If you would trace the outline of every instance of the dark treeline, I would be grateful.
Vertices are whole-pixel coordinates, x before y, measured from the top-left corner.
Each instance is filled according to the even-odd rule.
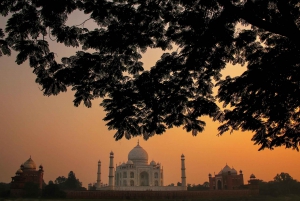
[[[205,182],[202,184],[187,184],[187,190],[190,191],[198,191],[205,190],[209,190],[209,182],[205,181],[207,182]],[[183,184],[181,182],[176,182],[178,183],[175,185],[180,186]],[[167,186],[176,186],[174,185],[176,184],[172,183]]]
[[[276,175],[273,180],[268,182],[260,181],[259,189],[260,195],[277,196],[294,194],[296,195],[300,195],[300,182],[294,179],[287,173],[282,172],[282,173]]]
[[[36,198],[40,197],[45,198],[66,198],[65,190],[86,190],[86,188],[82,187],[82,184],[79,179],[77,179],[74,172],[70,170],[68,177],[60,176],[55,179],[54,182],[50,180],[47,185],[44,183],[42,191],[39,189],[37,184],[31,183],[26,183],[24,187],[25,195],[24,193],[24,198]],[[300,196],[300,182],[296,180],[291,176],[287,173],[282,172],[282,173],[276,175],[272,181],[266,182],[261,180],[259,184],[259,194],[262,196],[272,196],[274,197],[290,195],[296,195]],[[194,191],[209,190],[209,183],[205,182],[202,184],[187,184],[187,191]],[[0,197],[5,198],[10,197],[10,184],[0,182]],[[180,186],[181,184],[179,181],[176,186]],[[168,186],[174,186],[173,183]]]
[[[54,182],[50,180],[43,190],[42,197],[49,198],[65,198],[66,196],[64,190],[86,190],[86,188],[82,187],[82,182],[80,182],[80,180],[76,178],[75,173],[72,171],[70,171],[67,178],[63,176],[58,176],[60,177],[56,178]]]
[[[38,184],[30,182],[26,183],[24,186],[24,190],[25,192],[23,197],[26,198],[36,198],[40,197],[45,198],[65,198],[66,196],[65,190],[86,190],[86,188],[82,187],[82,181],[81,183],[79,179],[77,179],[74,172],[70,171],[68,175],[68,177],[60,176],[56,178],[54,182],[51,180],[47,183],[49,184],[44,183],[42,188],[44,189],[40,190]],[[2,183],[0,183],[0,197],[5,198],[10,197],[10,184]]]
[[[276,196],[292,195],[292,194],[300,196],[300,182],[296,180],[291,176],[287,173],[281,172],[283,173],[278,174],[274,177],[272,181],[268,181],[268,182],[261,180],[260,179],[259,188],[259,194],[265,196]],[[187,184],[187,190],[190,191],[194,191],[209,190],[209,183],[207,182],[202,183],[204,184]],[[182,184],[178,181],[177,186],[179,186]],[[169,185],[173,185],[175,184],[171,184]],[[242,186],[241,189],[243,188]]]

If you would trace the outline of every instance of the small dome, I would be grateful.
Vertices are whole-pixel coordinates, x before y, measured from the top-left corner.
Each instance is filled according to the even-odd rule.
[[[211,177],[212,175],[211,176],[210,172],[208,176]]]
[[[122,166],[126,166],[125,162],[124,162],[120,165]]]
[[[250,177],[250,179],[255,179],[256,178],[254,174],[251,174]]]
[[[231,173],[233,174],[237,174],[237,172],[233,167]]]
[[[16,174],[20,174],[24,172],[20,169],[18,169],[16,173]]]
[[[130,159],[129,161],[128,159],[127,164],[133,164],[133,163]]]
[[[132,162],[135,164],[147,165],[148,163],[148,155],[146,151],[139,145],[139,142],[136,147],[135,147],[129,152],[128,156],[128,160],[134,161]]]
[[[155,166],[156,164],[156,163],[153,159],[150,163],[150,165]]]
[[[35,162],[31,159],[31,156],[24,164],[24,170],[36,170],[36,166]]]

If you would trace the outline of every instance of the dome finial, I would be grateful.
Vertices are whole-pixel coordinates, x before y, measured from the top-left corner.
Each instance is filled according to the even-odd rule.
[[[139,138],[138,141],[137,145],[139,145]]]

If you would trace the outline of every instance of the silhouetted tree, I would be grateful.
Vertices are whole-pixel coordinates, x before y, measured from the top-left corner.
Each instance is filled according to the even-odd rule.
[[[70,171],[67,178],[63,177],[65,176],[60,176],[55,180],[55,184],[57,184],[61,190],[86,190],[83,186],[82,188],[82,183],[76,177],[74,172],[72,171]]]
[[[282,182],[285,183],[294,182],[295,180],[287,173],[281,172],[281,173],[276,175],[274,178],[274,182],[280,182],[278,183]]]
[[[41,195],[45,198],[64,198],[66,197],[66,193],[60,189],[59,184],[54,184],[53,181],[49,181],[48,186],[47,184],[43,190],[43,194]]]
[[[260,194],[265,195],[278,196],[282,195],[295,194],[300,194],[300,183],[295,180],[287,173],[281,172],[283,173],[278,174],[275,176],[273,181],[266,182],[262,181],[260,181],[259,186]]]
[[[70,171],[68,175],[68,177],[66,181],[65,182],[65,187],[68,189],[81,189],[82,185],[82,183],[78,180],[80,179],[77,179],[74,172],[72,171]]]
[[[74,105],[77,106],[83,102],[85,106],[91,107],[91,100],[99,97],[103,98],[102,105],[107,113],[105,118],[108,128],[117,130],[114,136],[116,140],[141,135],[146,139],[156,134],[162,134],[169,128],[181,126],[187,131],[195,135],[203,131],[205,124],[200,118],[207,115],[223,123],[219,128],[219,134],[240,129],[255,132],[252,140],[263,148],[272,148],[283,145],[288,148],[298,149],[300,130],[300,86],[299,82],[300,72],[300,13],[298,0],[191,0],[187,1],[167,0],[114,0],[65,0],[61,1],[29,0],[25,1],[9,0],[1,0],[0,13],[4,16],[9,15],[4,33],[0,28],[0,55],[10,55],[10,48],[18,52],[16,62],[20,64],[27,60],[37,77],[36,82],[40,84],[45,96],[56,95],[67,90],[67,86],[75,91]],[[83,51],[78,51],[75,55],[62,59],[60,64],[55,59],[55,53],[50,51],[47,39],[51,39],[68,46],[75,47],[82,46]],[[147,48],[172,49],[173,44],[173,53],[164,53],[150,71],[145,71],[140,59]],[[79,9],[98,25],[98,29],[90,30],[84,27],[84,21],[81,25],[67,26],[66,22],[70,13]],[[228,63],[247,66],[242,76],[222,78],[221,71]],[[224,112],[219,108],[215,101],[222,101]],[[212,93],[215,83],[218,88],[217,96]]]
[[[209,189],[209,185],[208,187],[200,184],[195,185],[197,184],[191,184],[193,185],[189,184],[187,186],[187,190],[190,191],[195,191],[208,190]]]
[[[97,190],[96,184],[95,183],[91,186],[89,186],[88,190]]]
[[[54,183],[58,185],[60,189],[65,189],[65,183],[67,179],[67,178],[63,176],[60,176],[56,178],[54,182]]]
[[[277,187],[279,192],[282,194],[283,194],[299,193],[300,188],[300,184],[295,180],[287,173],[281,172],[283,173],[277,174],[274,178],[274,183]]]

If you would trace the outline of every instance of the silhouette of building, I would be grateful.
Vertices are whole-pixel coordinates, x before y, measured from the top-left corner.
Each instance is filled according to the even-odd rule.
[[[43,181],[43,176],[44,172],[43,167],[44,166],[40,165],[38,170],[36,169],[36,165],[34,161],[31,159],[31,155],[30,158],[22,164],[21,163],[20,169],[17,170],[14,177],[12,177],[11,186],[11,195],[17,196],[21,196],[23,193],[23,191],[25,184],[30,182],[33,183],[38,184],[39,189],[42,189]]]
[[[259,190],[259,179],[256,178],[254,174],[251,174],[250,176],[250,180],[248,180],[248,188],[252,190]]]
[[[239,189],[244,185],[244,181],[242,171],[240,170],[238,175],[237,171],[233,168],[230,168],[226,163],[226,165],[218,174],[214,175],[214,177],[213,178],[211,174],[209,174],[209,184],[210,190],[230,190]]]
[[[149,164],[148,161],[148,153],[140,146],[138,141],[137,147],[136,145],[129,153],[128,156],[128,161],[119,165],[114,166],[114,154],[112,151],[110,154],[109,175],[109,179],[107,187],[101,183],[101,163],[99,160],[98,164],[97,181],[96,186],[97,190],[108,190],[131,191],[164,191],[183,190],[187,189],[186,185],[185,166],[185,158],[183,154],[181,157],[181,176],[182,186],[164,186],[163,180],[164,176],[162,165],[152,160]]]

